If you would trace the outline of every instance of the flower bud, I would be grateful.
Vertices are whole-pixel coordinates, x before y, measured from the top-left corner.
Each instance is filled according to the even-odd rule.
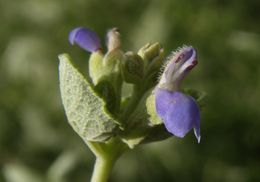
[[[101,75],[99,81],[100,82],[107,81],[112,87],[115,93],[115,95],[116,97],[111,105],[116,105],[112,107],[118,112],[120,108],[121,96],[122,80],[120,66],[124,56],[123,57],[123,52],[119,49],[115,49],[112,51],[107,53],[103,59],[102,66],[103,66],[101,71],[100,69]]]
[[[129,83],[140,83],[143,77],[143,62],[142,58],[138,55],[133,53],[134,52],[127,52],[126,54],[125,52],[125,57],[123,60],[122,58],[121,69],[122,76],[125,81]]]
[[[111,75],[111,79],[113,79],[112,77],[116,76],[121,78],[120,65],[124,57],[123,52],[120,50],[115,50],[111,52],[108,52],[105,56],[99,51],[92,53],[89,60],[89,74],[91,78],[94,85],[96,85],[104,79],[108,80]]]
[[[102,53],[100,52],[102,51],[95,51],[97,52],[93,52],[90,56],[89,61],[89,75],[92,80],[93,84],[96,85],[97,85],[97,82],[98,84],[100,78],[102,77],[103,71],[102,72],[103,67],[102,63],[103,61],[103,57],[104,57]]]
[[[104,58],[103,61],[103,65],[106,70],[106,72],[113,73],[119,73],[120,75],[120,66],[121,62],[124,58],[124,55],[122,51],[118,49],[116,49],[112,51],[107,53]]]
[[[141,48],[138,52],[139,55],[144,59],[150,60],[151,59],[157,56],[159,51],[160,51],[161,47],[161,46],[158,42],[153,44],[149,43],[147,44]]]
[[[107,33],[107,44],[108,52],[110,52],[114,50],[115,49],[116,49],[120,48],[121,44],[119,29],[117,28],[114,28],[110,29]]]
[[[156,73],[161,66],[163,62],[163,57],[164,51],[161,45],[157,42],[158,43],[151,44],[147,44],[138,51],[138,55],[140,55],[143,59],[144,60],[145,74],[146,75],[150,74],[155,71]]]
[[[117,49],[110,52],[108,52],[104,57],[101,52],[98,52],[92,53],[89,62],[89,74],[95,87],[97,92],[101,95],[106,102],[108,110],[112,113],[114,114],[115,113],[119,110],[120,106],[120,101],[122,82],[120,66],[121,62],[123,58],[123,53],[121,50]]]
[[[72,30],[69,35],[69,40],[72,45],[76,44],[87,51],[92,52],[94,52],[100,49],[101,49],[100,40],[96,33],[87,28],[81,27],[80,27]]]

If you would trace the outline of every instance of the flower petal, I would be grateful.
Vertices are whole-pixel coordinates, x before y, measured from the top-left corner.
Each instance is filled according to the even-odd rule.
[[[196,139],[197,137],[197,139],[199,143],[200,137],[200,114],[198,105],[196,103],[193,98],[184,94],[180,92],[173,92],[166,90],[158,88],[157,88],[155,92],[156,102],[156,110],[158,115],[160,116],[164,123],[167,130],[174,135],[178,137],[183,137],[193,128],[194,128]]]
[[[100,41],[99,37],[96,34],[96,33],[87,28],[81,27],[79,27],[72,30],[69,35],[69,40],[72,45],[76,44],[75,43],[81,47],[82,48],[90,52],[94,52],[101,48]]]
[[[115,49],[120,48],[121,44],[120,38],[120,34],[119,29],[115,27],[116,28],[113,28],[109,30],[108,29],[107,36],[107,47],[109,52],[113,51]]]
[[[175,52],[169,57],[169,61],[167,62],[163,73],[160,81],[158,85],[159,88],[164,88],[168,90],[173,91],[178,90],[181,82],[190,70],[198,63],[197,60],[197,56],[196,51],[193,47],[189,46],[184,46]]]

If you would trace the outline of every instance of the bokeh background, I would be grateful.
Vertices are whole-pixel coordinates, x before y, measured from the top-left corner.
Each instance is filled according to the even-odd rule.
[[[186,79],[184,86],[207,92],[207,106],[203,108],[201,121],[202,139],[198,145],[192,131],[183,139],[171,138],[164,141],[138,147],[126,153],[117,163],[111,176],[110,182],[143,182],[174,181],[188,182],[192,181],[215,182],[249,182],[260,181],[260,31],[260,0],[208,0],[200,1],[184,0],[180,1],[176,0],[121,0],[76,0],[72,1],[56,0],[14,0],[10,1],[0,0],[0,6],[0,154],[0,181],[15,182],[84,182],[89,181],[94,161],[94,157],[82,140],[73,131],[67,122],[61,102],[58,83],[58,62],[57,55],[67,51],[74,59],[75,64],[84,72],[89,54],[75,46],[70,46],[67,38],[70,30],[78,26],[87,26],[96,31],[105,42],[104,36],[107,29],[116,26],[120,28],[122,36],[123,49],[137,51],[139,47],[148,42],[161,42],[167,53],[184,44],[190,44],[197,48],[199,57],[199,64]]]

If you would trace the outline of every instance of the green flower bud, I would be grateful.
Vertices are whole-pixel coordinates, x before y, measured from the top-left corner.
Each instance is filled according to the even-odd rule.
[[[158,52],[157,56],[155,56],[152,60],[151,58],[148,67],[147,65],[146,71],[145,73],[147,74],[145,75],[150,74],[154,72],[158,72],[161,68],[163,64],[164,56],[164,51],[162,47]]]
[[[91,78],[94,85],[96,85],[101,81],[103,80],[103,76],[105,79],[109,79],[110,75],[115,75],[115,74],[119,76],[121,74],[120,71],[120,66],[122,59],[123,61],[124,56],[122,51],[118,49],[108,52],[104,57],[103,55],[100,51],[92,53],[89,60],[89,74]]]
[[[128,83],[140,83],[143,77],[144,70],[143,63],[144,65],[142,58],[138,55],[132,52],[129,52],[125,53],[125,59],[122,60],[121,69],[122,76],[124,80]]]
[[[95,52],[91,54],[89,62],[89,74],[95,87],[95,89],[100,95],[106,101],[108,110],[112,113],[114,114],[119,110],[120,106],[121,89],[122,85],[122,80],[120,67],[121,63],[124,58],[124,56],[123,52],[119,49],[115,49],[110,52],[108,52],[105,56],[100,52]]]
[[[153,44],[149,43],[144,46],[138,51],[138,55],[140,55],[143,59],[145,62],[145,66],[147,66],[153,59],[159,55],[162,50],[161,50],[162,48],[159,42]]]
[[[123,59],[124,59],[124,55],[123,51],[122,51],[119,49],[115,49],[111,51],[106,54],[103,60],[103,66],[105,70],[104,74],[112,74],[112,73],[116,74],[120,74],[120,65]]]
[[[144,73],[145,77],[150,79],[153,80],[158,77],[157,73],[160,69],[163,64],[164,55],[164,51],[160,44],[158,43],[156,43],[152,44],[148,43],[138,51],[138,55],[139,55],[143,58],[144,62]]]
[[[106,82],[105,87],[101,87],[101,88],[105,88],[106,87],[108,92],[112,93],[108,93],[102,92],[106,94],[103,96],[108,104],[108,108],[113,114],[118,113],[119,109],[120,109],[121,95],[122,82],[121,71],[121,63],[124,58],[124,56],[123,52],[119,49],[115,49],[110,52],[107,53],[103,59],[102,64],[102,68],[101,72],[102,72],[101,76],[98,81],[98,84]],[[117,98],[113,99],[112,99],[111,95],[117,96],[115,97]],[[111,84],[110,85],[110,86],[107,85]]]
[[[103,61],[103,53],[102,55],[101,51],[96,51],[98,52],[93,52],[90,57],[89,60],[89,74],[91,78],[94,85],[98,85],[97,84],[99,80],[101,76],[102,78],[103,71],[102,73],[103,67],[102,63]]]

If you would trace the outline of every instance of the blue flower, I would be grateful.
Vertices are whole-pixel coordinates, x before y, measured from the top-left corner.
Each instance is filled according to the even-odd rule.
[[[197,64],[197,60],[196,51],[193,47],[189,46],[190,47],[184,47],[180,49],[176,52],[171,55],[162,75],[160,81],[155,90],[155,95],[156,111],[159,116],[163,121],[167,130],[174,135],[178,137],[184,137],[193,127],[196,138],[200,143],[200,113],[199,108],[195,100],[191,97],[182,93],[179,91],[181,82],[190,70]]]
[[[101,49],[100,39],[99,38],[96,34],[96,33],[87,28],[81,27],[79,27],[72,30],[69,35],[69,40],[72,45],[76,44],[87,51],[92,52],[93,52],[97,51]]]

